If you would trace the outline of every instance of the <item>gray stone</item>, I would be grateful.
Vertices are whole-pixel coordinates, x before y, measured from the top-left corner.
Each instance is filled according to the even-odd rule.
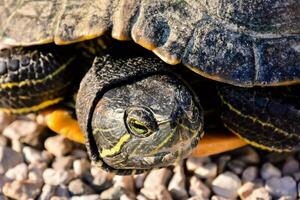
[[[55,188],[54,196],[61,197],[63,197],[69,199],[70,195],[71,196],[66,185],[62,184],[58,186]]]
[[[238,176],[231,172],[227,171],[219,175],[213,180],[212,184],[212,188],[213,190],[216,194],[226,198],[235,198],[238,196],[237,192],[238,190],[241,186],[241,181]]]
[[[255,184],[251,182],[247,182],[243,184],[238,190],[238,194],[240,198],[240,199],[244,200],[248,198],[251,194],[253,191],[255,187]]]
[[[20,181],[16,180],[12,182],[7,182],[3,187],[3,194],[6,196],[10,198],[17,199],[21,200],[34,199],[40,194],[41,189],[39,184],[33,183],[29,181]]]
[[[168,182],[172,175],[172,172],[167,168],[163,168],[161,169],[157,169],[150,171],[150,172],[146,178],[144,183],[144,187],[147,188],[156,188],[157,186],[164,185],[166,186]]]
[[[17,140],[23,143],[30,144],[28,145],[34,146],[38,146],[40,145],[39,136],[45,131],[45,127],[40,125],[33,121],[25,120],[15,120],[8,126],[3,130],[3,135],[4,135],[12,140]]]
[[[55,170],[51,168],[47,168],[43,173],[43,178],[45,183],[51,185],[56,185],[67,184],[70,180],[74,178],[75,176],[74,172],[70,171],[60,170]]]
[[[285,175],[292,175],[297,172],[299,171],[299,162],[296,160],[292,158],[293,159],[288,159],[284,164],[282,169],[282,173]]]
[[[8,170],[5,174],[6,177],[13,180],[19,180],[19,181],[27,179],[28,169],[27,165],[25,163],[21,163],[12,168]]]
[[[45,184],[42,189],[42,192],[39,197],[38,200],[50,200],[52,196],[54,196],[56,188],[56,186],[52,186],[52,185]]]
[[[71,152],[71,156],[75,158],[76,159],[88,159],[87,151],[79,149],[75,149]]]
[[[203,163],[211,162],[210,158],[208,157],[189,157],[186,162],[186,166],[189,171],[195,171],[199,166],[203,165]]]
[[[261,187],[262,188],[258,188],[253,191],[247,200],[271,200],[272,198],[268,191],[265,188]]]
[[[159,185],[154,188],[156,189],[152,188],[142,188],[141,190],[141,194],[142,194],[149,199],[162,200],[172,200],[172,198],[170,194],[164,185]]]
[[[2,132],[14,119],[14,117],[13,116],[9,114],[4,112],[0,112],[0,132]]]
[[[135,186],[137,189],[141,189],[144,185],[144,181],[147,175],[147,173],[141,173],[143,174],[134,175],[135,185]]]
[[[192,177],[191,177],[190,181],[189,194],[192,196],[199,196],[205,198],[209,198],[209,197],[211,193],[211,192],[208,186],[205,185],[200,179],[195,176],[194,176]]]
[[[204,178],[206,179],[211,178],[215,178],[217,174],[217,164],[210,162],[208,163],[204,163],[197,168],[194,173],[200,178]]]
[[[53,163],[52,162],[52,167],[56,170],[66,170],[71,169],[73,164],[74,158],[71,156],[65,156],[61,157],[55,157],[55,159]]]
[[[88,185],[81,181],[81,179],[75,179],[71,181],[68,186],[68,190],[74,195],[81,195],[85,194],[85,195],[94,193],[94,192]]]
[[[17,165],[23,162],[23,158],[22,154],[15,151],[10,148],[2,146],[0,146],[0,174],[4,174],[8,169],[12,168]]]
[[[75,196],[71,197],[71,200],[100,200],[100,195],[96,194],[92,194],[94,195],[89,195]]]
[[[273,197],[278,198],[282,196],[288,196],[293,199],[296,199],[297,195],[297,188],[296,183],[293,178],[289,176],[287,176],[280,178],[274,177],[266,181],[266,183],[265,187],[267,190]]]
[[[258,164],[260,162],[260,158],[257,152],[253,147],[248,146],[244,148],[243,147],[243,152],[241,152],[241,156],[239,157],[238,158],[238,159],[243,161],[248,164]]]
[[[253,181],[257,178],[258,172],[258,171],[257,167],[251,166],[249,167],[248,167],[243,171],[242,176],[242,181],[245,182],[249,181]]]
[[[218,159],[217,166],[218,164],[218,173],[222,173],[224,170],[227,164],[231,159],[231,156],[229,155],[225,155],[227,154],[220,156]]]
[[[262,166],[261,171],[261,177],[265,180],[267,180],[273,177],[277,177],[277,178],[281,177],[281,171],[276,167],[270,163],[266,163]]]
[[[182,164],[182,161],[180,165],[176,165],[173,171],[174,173],[174,174],[169,183],[168,188],[169,191],[173,199],[183,200],[188,198],[188,194],[185,188],[186,180]]]
[[[241,160],[236,159],[234,160],[229,161],[227,165],[230,170],[236,174],[240,175],[243,171],[245,167],[245,163]]]
[[[72,149],[72,143],[66,138],[60,135],[56,135],[58,136],[48,137],[46,140],[44,144],[47,151],[51,153],[56,156],[63,156],[69,153]]]
[[[293,174],[293,178],[294,178],[296,182],[300,181],[300,171],[298,172],[297,172]]]
[[[85,173],[89,173],[91,165],[89,161],[85,159],[81,159],[79,160],[75,160],[73,163],[73,167],[75,174],[80,175],[81,175]]]

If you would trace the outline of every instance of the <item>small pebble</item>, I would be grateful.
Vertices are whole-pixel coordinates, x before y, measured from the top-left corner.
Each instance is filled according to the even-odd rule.
[[[243,171],[245,167],[246,164],[241,160],[235,159],[236,160],[229,161],[227,165],[230,170],[236,174],[240,175]]]
[[[224,170],[227,164],[231,159],[231,156],[229,155],[223,155],[219,157],[218,160],[218,164],[217,162],[218,168],[218,172],[219,174],[223,172],[224,172]]]
[[[140,192],[146,197],[149,199],[162,200],[172,200],[171,194],[168,191],[164,185],[158,185],[155,189],[147,188],[142,188]]]
[[[43,175],[44,170],[46,169],[47,165],[46,163],[31,163],[28,168],[29,168],[28,176],[29,180],[34,181],[32,182],[43,184],[43,179],[41,178]]]
[[[53,163],[52,162],[52,167],[56,170],[66,170],[71,169],[73,164],[74,158],[71,156],[64,156],[62,157],[56,157]]]
[[[14,117],[11,115],[4,112],[0,112],[0,133],[4,131],[3,130],[14,120]]]
[[[261,171],[261,177],[265,180],[267,180],[273,177],[277,177],[277,178],[281,177],[281,171],[276,167],[272,164],[270,163],[266,163],[262,166]]]
[[[199,166],[203,165],[203,163],[211,162],[209,157],[189,157],[186,162],[186,166],[189,171],[195,171]]]
[[[130,192],[134,193],[135,189],[134,182],[134,178],[131,176],[115,176],[113,177],[114,187],[118,187],[119,186]]]
[[[250,200],[271,200],[272,198],[270,194],[265,188],[261,187],[262,188],[258,188],[253,191],[247,200],[249,199]]]
[[[56,186],[45,184],[42,189],[42,193],[40,195],[38,200],[48,200],[53,196],[54,196],[56,188]]]
[[[189,195],[190,194],[192,196],[199,196],[204,198],[208,198],[210,196],[211,192],[209,188],[198,178],[194,176],[190,179]]]
[[[296,173],[297,172],[299,172],[299,162],[297,160],[293,159],[287,159],[287,160],[284,164],[282,168],[282,171],[283,175],[292,175]]]
[[[7,146],[8,144],[8,138],[4,137],[6,136],[0,135],[0,146]]]
[[[40,193],[40,189],[41,191],[40,185],[33,183],[29,181],[22,181],[14,180],[16,181],[6,183],[3,187],[3,194],[8,197],[11,198],[20,200],[35,199]]]
[[[255,187],[255,184],[251,182],[247,182],[245,183],[238,189],[238,193],[239,197],[243,200],[247,199],[252,193]]]
[[[135,186],[137,189],[141,189],[144,185],[144,181],[147,175],[147,173],[141,173],[143,174],[134,175],[135,185]]]
[[[51,154],[49,152],[45,151],[40,151],[35,149],[28,146],[25,146],[22,151],[23,151],[24,157],[27,162],[32,163],[46,162],[47,163],[51,162],[52,158],[53,158]]]
[[[45,183],[51,185],[56,185],[67,184],[71,179],[75,177],[75,174],[70,171],[60,170],[55,170],[51,168],[46,168],[43,174],[43,178]]]
[[[241,186],[241,181],[237,175],[231,172],[227,171],[219,175],[213,180],[212,184],[212,188],[215,193],[220,196],[227,198],[236,198],[238,195],[237,191]]]
[[[209,163],[203,163],[203,165],[201,165],[196,169],[194,173],[200,178],[208,179],[209,178],[215,178],[217,174],[217,164],[211,162]]]
[[[68,186],[68,190],[72,193],[70,194],[77,195],[90,194],[94,193],[94,192],[88,185],[81,181],[81,179],[75,179],[71,181]]]
[[[69,153],[72,149],[72,145],[71,141],[64,137],[60,135],[56,135],[58,136],[48,137],[46,140],[44,144],[46,149],[51,153],[56,156],[63,156]]]
[[[212,196],[211,200],[233,200],[231,198],[227,198],[220,196],[215,195],[213,196]]]
[[[168,168],[164,168],[160,169],[156,169],[151,171],[146,178],[144,183],[144,187],[147,188],[155,188],[162,185],[166,186],[168,181],[170,180],[172,173]]]
[[[40,125],[33,121],[27,120],[15,120],[8,126],[3,130],[3,135],[11,139],[12,140],[17,140],[30,145],[34,146],[38,146],[40,142],[39,140],[39,136],[44,132],[45,128],[45,127]]]
[[[5,174],[6,177],[13,180],[19,180],[19,181],[27,179],[28,169],[27,165],[25,163],[21,163],[12,168],[8,170]]]
[[[112,187],[104,191],[100,194],[100,199],[120,199],[120,198],[124,193],[125,195],[125,192],[123,188],[119,186],[115,187]]]
[[[297,195],[297,188],[296,183],[293,178],[289,176],[286,176],[281,178],[275,177],[274,177],[266,181],[266,183],[265,187],[267,190],[273,197],[278,198],[282,196],[288,196],[293,199],[296,199]]]
[[[89,172],[91,165],[89,161],[85,159],[81,159],[79,160],[75,160],[73,163],[73,167],[75,174],[80,175],[84,174],[85,173],[89,173]]]
[[[96,194],[92,194],[94,195],[89,195],[75,196],[72,197],[71,200],[100,200],[100,196]]]
[[[8,147],[0,146],[0,174],[4,174],[7,170],[14,167],[19,164],[23,162],[23,158],[22,154],[15,151]]]
[[[241,156],[237,158],[243,161],[248,164],[258,164],[260,162],[260,158],[257,152],[253,147],[248,146],[244,148],[241,151]]]
[[[242,181],[245,182],[249,181],[253,181],[257,178],[258,174],[258,170],[257,167],[251,166],[249,167],[248,167],[243,171],[242,176]]]
[[[68,190],[67,186],[63,184],[62,184],[58,186],[57,186],[55,190],[54,195],[55,196],[63,198],[65,198],[69,199],[70,195],[71,196],[69,191]]]
[[[173,171],[174,173],[174,174],[169,183],[168,188],[169,191],[173,199],[183,200],[188,198],[188,194],[186,190],[186,178],[184,173],[182,161],[181,164],[176,166]]]

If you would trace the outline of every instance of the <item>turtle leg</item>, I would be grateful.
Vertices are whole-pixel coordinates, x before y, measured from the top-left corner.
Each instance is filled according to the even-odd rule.
[[[44,115],[46,124],[50,129],[58,134],[65,136],[67,138],[76,142],[84,144],[85,142],[85,138],[84,134],[80,129],[79,125],[77,121],[72,115],[70,111],[62,109],[57,109],[55,110],[47,110],[42,112],[42,115]]]
[[[299,85],[286,87],[262,88],[257,87],[253,88],[242,88],[231,86],[219,86],[219,93],[223,106],[222,118],[225,125],[229,130],[237,135],[251,145],[267,150],[281,152],[289,152],[299,149],[300,139],[300,106]]]
[[[73,82],[72,78],[75,77],[73,70],[71,66],[75,58],[74,54],[69,54],[70,51],[64,51],[65,47],[58,47],[54,45],[44,45],[39,47],[29,47],[25,48],[19,47],[4,49],[0,50],[0,111],[8,112],[14,114],[21,114],[38,111],[47,107],[61,102],[73,86]]]

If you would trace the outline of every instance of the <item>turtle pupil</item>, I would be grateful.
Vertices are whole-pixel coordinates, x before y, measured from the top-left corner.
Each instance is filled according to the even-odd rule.
[[[144,134],[148,133],[148,128],[146,126],[134,119],[132,119],[131,121],[130,119],[129,126],[130,128],[135,134],[140,135],[144,135]]]

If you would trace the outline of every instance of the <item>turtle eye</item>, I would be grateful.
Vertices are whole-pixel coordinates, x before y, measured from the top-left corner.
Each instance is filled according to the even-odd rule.
[[[150,135],[151,133],[150,129],[146,128],[148,127],[140,121],[132,118],[128,120],[128,126],[131,132],[135,135],[141,137],[146,137]]]
[[[149,108],[141,107],[134,106],[127,109],[125,113],[125,118],[124,120],[126,125],[129,132],[138,137],[147,137],[157,130],[158,125],[157,124],[154,116],[152,112]]]

